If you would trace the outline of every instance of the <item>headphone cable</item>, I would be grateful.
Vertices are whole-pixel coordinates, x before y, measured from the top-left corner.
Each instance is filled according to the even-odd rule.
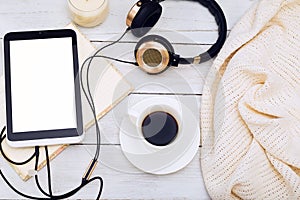
[[[35,158],[35,182],[39,190],[42,194],[46,196],[45,198],[37,197],[25,194],[16,189],[8,180],[4,175],[0,168],[0,175],[7,185],[16,193],[23,197],[31,199],[41,200],[64,199],[72,196],[78,192],[81,189],[92,182],[98,180],[100,183],[97,199],[100,199],[102,193],[103,187],[103,179],[98,176],[91,178],[90,177],[94,170],[100,156],[101,136],[97,118],[94,100],[91,91],[89,81],[89,73],[92,62],[94,58],[103,58],[112,60],[128,64],[139,65],[135,62],[132,62],[118,59],[108,56],[98,55],[101,51],[119,42],[126,34],[131,28],[127,28],[120,38],[113,42],[99,49],[90,57],[89,57],[84,61],[80,70],[80,80],[82,88],[84,95],[87,100],[90,107],[92,111],[96,129],[97,143],[97,147],[95,155],[88,168],[84,176],[80,185],[66,194],[54,196],[52,190],[51,175],[51,171],[49,153],[48,148],[49,147],[45,146],[45,150],[47,170],[48,186],[48,193],[44,191],[40,184],[37,172],[38,168],[38,163],[39,159],[40,149],[37,145],[35,148],[35,151],[31,157],[26,160],[22,162],[18,162],[14,161],[7,156],[4,151],[2,147],[2,143],[6,136],[4,133],[6,129],[6,125],[2,130],[0,136],[0,149],[1,153],[6,160],[10,163],[16,165],[24,165],[28,163]],[[84,87],[82,74],[84,66],[88,61],[86,76],[87,92]]]
[[[56,196],[52,195],[51,178],[50,161],[48,152],[48,148],[46,145],[45,148],[46,158],[47,168],[48,184],[49,194],[43,190],[39,182],[37,172],[38,168],[39,154],[39,149],[41,149],[37,146],[36,145],[34,154],[35,160],[35,170],[36,174],[35,175],[35,179],[37,186],[41,193],[48,197],[46,198],[37,197],[25,194],[16,189],[8,180],[4,175],[1,169],[0,170],[0,174],[2,178],[9,187],[16,193],[23,197],[31,199],[42,200],[52,200],[65,199],[72,196],[78,192],[81,189],[92,182],[99,180],[100,184],[99,191],[98,190],[97,200],[100,199],[101,194],[103,189],[103,179],[100,177],[94,177],[88,180],[82,181],[82,182],[79,186],[67,193],[62,195]],[[6,128],[7,127],[4,127],[1,132],[1,136],[2,136]],[[10,160],[9,158],[8,162],[12,163],[12,164],[17,162]],[[2,144],[3,140],[1,140],[0,147],[2,150]],[[29,160],[29,158],[26,163],[24,164],[26,164],[32,160],[33,159]],[[7,157],[4,153],[3,155]]]
[[[3,127],[3,128],[0,135],[0,151],[2,155],[9,163],[20,166],[20,165],[24,165],[31,161],[36,155],[36,153],[33,153],[31,157],[24,161],[20,162],[18,162],[14,161],[7,156],[4,151],[2,147],[2,143],[4,140],[6,136],[4,133],[6,129],[6,127]]]
[[[127,28],[123,34],[116,40],[102,47],[95,52],[92,56],[88,58],[83,62],[82,67],[80,71],[80,80],[85,97],[86,98],[91,109],[92,110],[95,123],[97,138],[97,147],[96,152],[94,158],[94,163],[98,160],[100,152],[100,148],[101,138],[99,124],[98,126],[97,119],[98,121],[96,114],[95,105],[93,97],[91,93],[91,91],[89,81],[89,74],[91,65],[94,58],[99,57],[106,58],[117,61],[130,64],[137,65],[136,63],[117,59],[106,56],[98,55],[101,51],[119,42],[126,34],[130,29],[131,28]],[[84,87],[83,80],[82,74],[83,76],[83,69],[85,65],[88,61],[86,72],[86,83],[87,91]]]

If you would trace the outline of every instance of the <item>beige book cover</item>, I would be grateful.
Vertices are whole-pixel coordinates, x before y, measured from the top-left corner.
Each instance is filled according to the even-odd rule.
[[[91,66],[90,79],[91,90],[94,97],[96,110],[98,114],[97,117],[99,119],[114,107],[118,103],[130,93],[134,89],[131,85],[114,66],[105,59],[95,58]],[[75,30],[77,34],[78,52],[80,67],[84,60],[90,56],[95,52],[95,48],[87,38],[82,34],[79,31],[75,25],[71,24],[65,27],[66,28]],[[8,157],[16,161],[23,161],[30,157],[34,153],[34,148],[12,148],[7,145],[6,142],[3,142],[3,148]],[[21,178],[25,181],[31,177],[30,173],[34,168],[35,161],[33,159],[32,161],[22,166],[11,165]],[[6,124],[5,109],[4,79],[3,75],[0,79],[0,128]],[[92,113],[89,108],[86,100],[82,92],[82,100],[83,118],[85,129],[86,130],[93,125]],[[52,160],[65,149],[68,145],[58,145],[49,147],[49,153]],[[41,153],[39,160],[39,170],[45,166],[46,162],[44,153]],[[42,147],[40,152],[44,152]],[[3,159],[1,155],[1,159]]]

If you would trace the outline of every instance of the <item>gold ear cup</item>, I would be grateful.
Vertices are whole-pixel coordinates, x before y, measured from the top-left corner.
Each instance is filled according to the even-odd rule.
[[[130,10],[127,15],[126,21],[126,25],[129,27],[131,27],[132,22],[134,18],[138,12],[141,7],[142,3],[140,1],[136,3]]]
[[[160,52],[156,49],[148,49],[144,52],[143,56],[143,60],[146,65],[153,67],[157,67],[162,61],[162,56]]]
[[[163,72],[168,66],[169,60],[170,62],[170,57],[168,52],[166,48],[161,44],[156,42],[150,41],[142,44],[139,48],[136,53],[136,59],[138,64],[141,69],[150,74],[157,74]]]

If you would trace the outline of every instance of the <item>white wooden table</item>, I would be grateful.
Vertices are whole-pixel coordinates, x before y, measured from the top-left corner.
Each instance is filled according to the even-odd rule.
[[[118,110],[122,103],[100,120],[103,139],[102,143],[101,162],[93,174],[103,176],[105,183],[102,199],[209,199],[202,177],[198,153],[190,164],[185,168],[174,174],[162,176],[157,176],[144,173],[138,170],[128,162],[120,150],[119,135],[119,129]],[[211,46],[217,38],[217,27],[213,18],[206,9],[194,2],[188,2],[171,0],[163,3],[164,13],[156,28],[161,29],[175,31],[166,33],[173,44],[178,53],[189,55],[195,55]],[[150,76],[127,65],[119,64],[114,64],[137,89],[124,101],[137,101],[144,98],[161,95],[172,95],[187,98],[195,98],[200,104],[203,84],[207,73],[211,65],[211,61],[196,67],[186,66],[168,70],[164,73],[156,76]],[[68,11],[66,0],[0,0],[0,23],[1,57],[0,75],[2,75],[3,66],[2,39],[6,32],[13,31],[56,28],[62,28],[71,21]],[[60,194],[73,188],[79,184],[82,175],[93,154],[95,147],[95,134],[91,128],[82,145],[73,145],[67,149],[52,162],[52,170],[54,193]],[[128,11],[136,0],[109,0],[110,6],[110,13],[105,23],[94,28],[79,28],[96,46],[102,46],[105,42],[112,41],[125,29],[125,18]],[[229,30],[256,0],[243,0],[238,2],[226,0],[219,0],[227,17]],[[23,182],[6,162],[0,157],[0,167],[15,186],[25,193],[35,195],[39,194],[32,179],[27,182]],[[107,50],[107,54],[119,56],[124,55],[124,58],[133,60],[132,51],[138,39],[128,34],[113,52]],[[90,185],[71,199],[92,199],[96,198],[97,183]],[[0,199],[20,199],[20,197],[8,188],[2,179],[0,179]],[[46,172],[44,168],[40,173],[40,178],[44,188],[46,185]],[[171,90],[163,85],[172,85]],[[195,114],[200,112],[196,109]]]

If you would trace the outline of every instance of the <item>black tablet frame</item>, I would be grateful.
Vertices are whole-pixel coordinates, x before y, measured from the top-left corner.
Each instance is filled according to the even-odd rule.
[[[78,53],[77,46],[77,42],[76,31],[69,29],[61,29],[57,30],[47,30],[35,31],[17,32],[13,32],[7,33],[4,37],[4,51],[5,85],[6,105],[6,109],[7,139],[12,142],[32,140],[51,139],[57,138],[58,139],[78,137],[83,135],[83,127],[82,110],[80,90],[79,71]],[[45,39],[58,38],[63,38],[66,37],[72,37],[73,62],[73,66],[75,91],[76,116],[77,124],[77,128],[68,129],[48,130],[38,131],[20,132],[14,133],[12,127],[13,127],[12,114],[11,89],[11,76],[10,63],[11,65],[10,56],[10,41],[25,40]]]

